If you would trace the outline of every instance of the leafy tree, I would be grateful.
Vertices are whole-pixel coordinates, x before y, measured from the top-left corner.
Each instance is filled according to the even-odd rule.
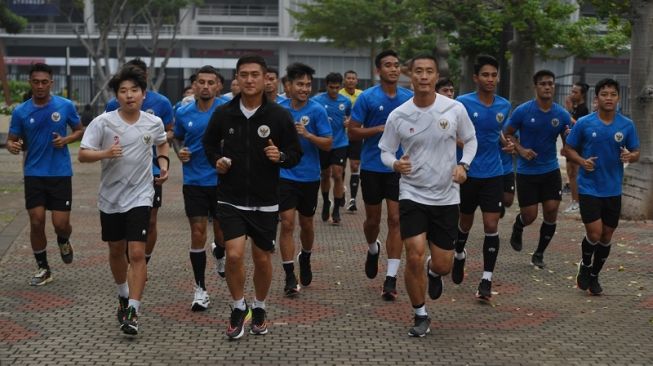
[[[2,2],[0,5],[0,28],[4,28],[7,33],[20,33],[27,24],[27,20],[24,18],[14,13],[8,8],[6,3]],[[3,90],[6,105],[10,105],[12,100],[8,83],[7,84],[6,69],[4,62],[4,45],[1,39],[0,42],[0,80],[3,85]]]

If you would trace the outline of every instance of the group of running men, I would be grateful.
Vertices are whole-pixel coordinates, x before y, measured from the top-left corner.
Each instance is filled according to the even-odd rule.
[[[70,212],[72,206],[71,165],[67,144],[81,139],[79,162],[103,162],[98,199],[102,240],[108,242],[110,265],[119,297],[117,317],[123,332],[137,335],[141,299],[147,276],[147,264],[155,244],[157,208],[161,206],[161,186],[168,178],[170,142],[182,164],[184,205],[191,231],[190,259],[196,284],[191,310],[206,310],[210,302],[205,281],[207,228],[211,221],[214,239],[211,248],[219,275],[225,277],[233,302],[226,336],[236,340],[244,335],[246,318],[251,315],[250,334],[261,335],[268,333],[266,303],[272,279],[272,254],[275,250],[277,234],[285,276],[284,295],[293,297],[312,282],[311,257],[315,237],[313,220],[320,190],[324,199],[322,219],[336,225],[341,221],[339,209],[345,206],[344,171],[347,156],[351,162],[349,211],[355,211],[359,175],[365,211],[364,233],[368,247],[364,268],[369,279],[377,277],[382,242],[379,236],[384,199],[387,213],[386,272],[381,297],[392,302],[397,296],[396,282],[403,248],[406,252],[405,284],[414,312],[414,323],[407,333],[420,338],[430,332],[430,320],[425,305],[425,295],[437,300],[443,292],[443,276],[451,272],[453,282],[459,284],[465,279],[466,243],[477,206],[481,209],[485,236],[483,243],[483,271],[476,296],[484,301],[492,298],[492,277],[499,251],[498,222],[513,201],[516,185],[520,210],[513,223],[510,245],[521,252],[523,230],[536,219],[541,204],[543,217],[538,244],[530,260],[534,266],[544,268],[544,253],[555,232],[562,187],[556,144],[559,136],[563,142],[563,155],[580,167],[577,178],[581,219],[586,227],[576,281],[578,287],[595,295],[603,293],[597,277],[610,251],[610,241],[619,220],[624,163],[633,163],[639,159],[639,143],[633,122],[618,112],[619,84],[610,78],[599,81],[595,88],[597,111],[577,121],[561,106],[554,103],[555,75],[543,69],[533,75],[535,98],[512,110],[509,101],[495,94],[500,74],[497,60],[489,56],[478,56],[474,69],[475,91],[453,99],[453,84],[439,79],[437,59],[428,55],[415,56],[408,64],[411,90],[398,85],[403,67],[396,52],[388,50],[376,55],[375,66],[381,83],[363,91],[356,89],[356,72],[326,75],[327,91],[310,99],[315,70],[302,63],[291,64],[286,71],[286,97],[277,95],[279,76],[259,55],[239,58],[235,76],[240,92],[231,99],[219,96],[224,80],[215,68],[206,65],[193,74],[190,97],[173,108],[167,98],[147,89],[147,66],[137,58],[124,65],[108,83],[117,97],[83,130],[72,102],[50,94],[53,70],[45,64],[34,64],[28,77],[34,96],[13,110],[7,149],[15,155],[24,150],[25,200],[30,219],[30,239],[39,270],[29,284],[39,286],[53,280],[46,254],[45,211],[50,210],[63,262],[72,263]],[[247,238],[252,238],[254,300],[245,302],[245,253]],[[299,282],[294,267],[296,252],[292,236],[299,222]],[[517,156],[516,175],[512,157]],[[328,198],[332,185],[333,202]]]

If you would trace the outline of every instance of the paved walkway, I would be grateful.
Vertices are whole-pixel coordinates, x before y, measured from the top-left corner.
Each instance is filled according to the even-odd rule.
[[[282,365],[609,365],[653,365],[653,255],[652,222],[622,222],[615,236],[612,253],[601,276],[606,295],[592,298],[575,288],[574,279],[583,229],[578,217],[560,216],[558,230],[546,257],[547,269],[538,271],[529,265],[530,253],[536,245],[540,221],[525,230],[525,250],[518,254],[509,247],[508,236],[516,208],[512,208],[500,225],[502,249],[495,274],[493,305],[480,304],[473,296],[482,271],[481,244],[482,228],[476,224],[469,239],[468,275],[462,285],[455,285],[446,277],[444,297],[426,303],[433,321],[431,335],[419,340],[406,336],[413,317],[400,273],[398,302],[390,303],[380,299],[381,276],[369,281],[362,272],[366,248],[362,231],[363,211],[354,215],[344,214],[341,227],[328,226],[316,218],[316,248],[313,255],[314,281],[295,299],[282,298],[283,274],[278,253],[275,257],[274,278],[268,305],[271,332],[265,337],[246,336],[236,343],[224,339],[230,301],[225,282],[213,274],[210,260],[208,288],[212,306],[204,313],[190,312],[194,281],[188,255],[190,233],[183,209],[179,162],[173,158],[172,177],[164,189],[164,207],[160,210],[159,242],[150,265],[139,336],[133,340],[120,333],[115,317],[116,296],[107,261],[108,251],[99,234],[99,216],[95,204],[100,164],[82,165],[75,161],[74,194],[72,218],[75,259],[72,265],[62,264],[55,244],[47,247],[55,281],[39,289],[27,286],[35,267],[29,244],[29,228],[24,208],[20,158],[0,150],[0,365]],[[48,222],[48,237],[54,242],[53,230]],[[248,282],[248,302],[253,295]],[[251,280],[251,266],[248,262],[248,276]],[[380,274],[385,272],[383,257]]]

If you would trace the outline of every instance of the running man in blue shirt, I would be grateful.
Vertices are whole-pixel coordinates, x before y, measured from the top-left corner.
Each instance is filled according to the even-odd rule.
[[[173,145],[178,157],[183,164],[183,191],[185,211],[189,221],[191,232],[190,260],[192,265],[196,287],[191,307],[191,311],[202,311],[207,309],[210,301],[205,282],[206,254],[205,248],[207,236],[208,217],[212,217],[214,240],[212,246],[218,265],[218,274],[224,278],[224,246],[222,235],[216,215],[217,201],[217,189],[218,179],[216,170],[207,159],[202,142],[206,128],[215,109],[220,105],[225,104],[224,100],[217,98],[219,83],[219,72],[211,66],[204,66],[197,71],[197,77],[195,83],[198,94],[195,102],[182,107],[176,111]]]
[[[465,165],[468,179],[460,187],[460,217],[452,273],[453,282],[459,284],[463,281],[466,256],[465,244],[474,221],[474,214],[478,206],[481,210],[485,235],[483,245],[483,274],[476,295],[479,299],[489,300],[492,295],[491,289],[492,277],[499,251],[498,223],[502,209],[503,193],[503,169],[500,152],[497,146],[500,142],[503,125],[510,113],[511,105],[509,101],[495,94],[499,78],[499,62],[491,56],[481,55],[475,61],[473,79],[478,90],[458,97],[457,100],[463,104],[475,128],[478,147],[475,157],[469,166]],[[511,152],[514,148],[514,144],[507,142],[504,151]]]
[[[278,74],[278,70],[274,68],[270,67],[267,71],[265,77],[264,91],[267,99],[273,102],[279,103],[286,99],[278,94],[279,81]]]
[[[619,100],[619,83],[612,79],[603,79],[596,84],[595,93],[598,104],[597,111],[578,120],[567,138],[567,144],[563,150],[566,157],[581,167],[578,176],[579,202],[581,217],[586,229],[586,235],[582,241],[581,251],[582,257],[576,278],[578,289],[589,290],[590,295],[600,295],[602,291],[598,276],[610,252],[612,236],[618,225],[621,209],[621,199],[624,164],[637,162],[640,156],[638,135],[633,122],[629,119],[617,112]]]
[[[333,131],[333,142],[331,151],[320,151],[321,179],[321,191],[323,199],[322,220],[326,222],[330,216],[329,210],[331,203],[329,199],[329,193],[331,186],[331,179],[333,179],[333,195],[334,199],[333,212],[331,216],[331,223],[334,225],[339,225],[341,220],[340,213],[340,207],[344,206],[344,170],[346,162],[348,145],[349,143],[345,124],[351,113],[351,103],[349,99],[339,93],[343,79],[342,75],[338,73],[331,73],[326,76],[327,92],[317,95],[313,99],[325,108]]]
[[[169,139],[172,139],[172,132],[174,121],[174,112],[171,103],[165,96],[153,91],[147,90],[141,109],[141,110],[159,117],[163,123]],[[157,164],[153,164],[153,182],[155,193],[150,216],[150,222],[145,253],[148,264],[158,237],[157,226],[157,218],[158,210],[162,204],[162,184],[159,182],[160,172]],[[141,59],[137,58],[129,61],[125,64],[140,68],[147,76],[147,65]],[[119,106],[117,99],[114,98],[107,103],[105,110],[107,112],[117,110]]]
[[[67,144],[80,140],[83,132],[82,125],[73,103],[64,98],[50,94],[53,83],[51,66],[41,63],[36,63],[30,68],[29,76],[32,98],[17,106],[12,113],[6,148],[11,153],[16,155],[25,150],[24,171],[25,202],[30,221],[30,242],[38,267],[38,272],[31,278],[30,285],[35,286],[45,285],[53,280],[46,252],[47,240],[45,232],[46,210],[50,210],[52,222],[56,234],[62,260],[69,265],[73,259],[73,249],[69,240],[72,230],[70,223],[70,213],[72,205],[72,191],[71,178],[73,174],[69,151]],[[69,125],[73,131],[69,136],[66,132]]]
[[[561,177],[557,155],[556,141],[559,135],[564,142],[564,135],[568,131],[571,121],[569,113],[561,106],[553,102],[555,87],[555,76],[550,70],[540,70],[533,75],[536,95],[535,99],[522,104],[514,110],[505,129],[506,135],[515,145],[515,149],[519,155],[517,167],[517,190],[520,212],[516,217],[511,236],[510,243],[514,250],[521,251],[523,229],[536,219],[538,212],[538,203],[542,204],[543,217],[538,245],[531,258],[531,264],[542,269],[545,265],[543,259],[545,251],[555,233],[558,210],[562,196]],[[519,139],[514,138],[518,131]]]
[[[294,271],[295,244],[293,239],[296,211],[299,215],[301,249],[298,259],[300,267],[300,281],[303,286],[308,286],[312,281],[312,273],[310,261],[315,236],[313,218],[317,204],[318,194],[320,183],[320,167],[319,150],[326,151],[331,150],[332,140],[332,131],[326,111],[319,103],[309,99],[314,71],[311,67],[300,63],[294,63],[287,67],[289,99],[283,101],[279,104],[288,110],[293,118],[302,149],[304,153],[298,165],[288,169],[281,169],[279,191],[279,212],[281,220],[281,228],[279,236],[279,242],[283,266],[285,273],[285,281],[284,292],[286,296],[295,296],[300,289]]]
[[[375,58],[376,69],[381,83],[366,90],[359,97],[354,105],[348,133],[350,141],[363,140],[361,155],[361,185],[366,215],[363,229],[368,247],[365,269],[366,276],[371,279],[375,278],[378,272],[378,263],[381,243],[379,237],[382,208],[381,202],[385,199],[387,207],[387,229],[386,248],[388,260],[387,271],[382,291],[382,297],[386,300],[391,301],[397,299],[396,278],[400,263],[402,250],[402,242],[399,229],[399,184],[400,174],[385,166],[381,160],[381,151],[378,146],[389,114],[413,96],[413,91],[397,86],[401,72],[399,59],[395,51],[387,50],[378,54]],[[398,159],[403,154],[400,148],[397,152]]]

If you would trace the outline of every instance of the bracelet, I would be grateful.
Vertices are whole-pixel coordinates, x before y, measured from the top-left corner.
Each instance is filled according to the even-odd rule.
[[[169,170],[170,164],[170,158],[169,160],[168,156],[162,155],[158,155],[156,158],[157,165],[160,169],[161,168],[159,162],[159,158],[163,158],[167,161],[168,165],[167,164],[166,170]]]

